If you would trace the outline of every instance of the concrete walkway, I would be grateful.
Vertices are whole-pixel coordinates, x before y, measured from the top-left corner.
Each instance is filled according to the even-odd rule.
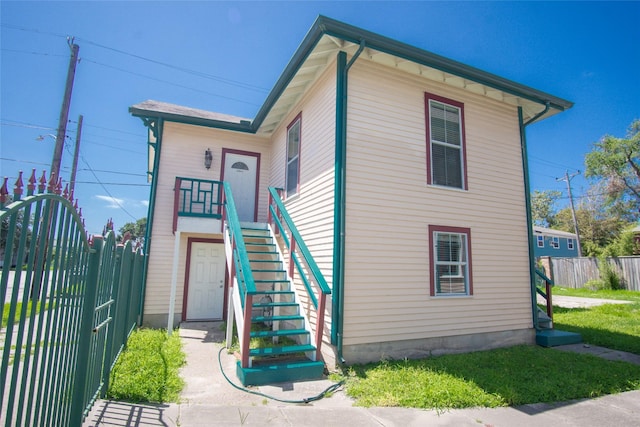
[[[180,331],[188,363],[181,372],[186,384],[179,404],[159,405],[142,405],[105,401],[97,402],[84,425],[89,426],[277,426],[419,426],[538,426],[542,425],[565,426],[628,426],[640,424],[640,390],[598,398],[550,404],[536,404],[495,409],[477,408],[453,410],[442,412],[401,408],[368,408],[354,407],[351,399],[340,389],[323,399],[306,403],[286,403],[238,390],[228,383],[222,371],[235,383],[239,384],[235,374],[236,358],[223,350],[217,359],[225,336],[220,323],[188,323],[182,325]],[[296,401],[319,395],[334,383],[328,380],[313,381],[254,387],[250,390],[288,401]],[[555,347],[559,350],[593,354],[611,360],[620,360],[640,365],[640,356],[582,344]]]

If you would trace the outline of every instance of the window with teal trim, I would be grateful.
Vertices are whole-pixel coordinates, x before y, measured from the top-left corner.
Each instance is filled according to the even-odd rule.
[[[545,243],[544,242],[544,236],[540,235],[539,235],[535,237],[537,237],[537,246],[540,248],[544,248]]]
[[[285,182],[286,196],[289,197],[298,193],[299,189],[300,175],[300,156],[301,134],[301,115],[298,115],[287,129],[287,158]]]
[[[427,142],[427,178],[428,184],[463,189],[467,189],[464,119],[464,104],[450,99],[431,94],[425,92],[425,99]]]
[[[432,296],[463,296],[472,294],[470,236],[469,228],[437,226],[429,226],[430,242],[430,263],[431,269],[430,292]]]

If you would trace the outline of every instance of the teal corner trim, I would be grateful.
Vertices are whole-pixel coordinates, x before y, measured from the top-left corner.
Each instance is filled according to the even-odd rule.
[[[149,256],[152,238],[151,240],[154,216],[159,172],[161,144],[162,146],[163,126],[164,122],[162,118],[157,118],[153,120],[143,118],[144,123],[154,135],[155,139],[155,143],[148,141],[149,149],[154,148],[154,160],[153,171],[150,172],[152,180],[150,189],[149,204],[147,215],[147,224],[145,232],[144,259],[142,278],[142,285],[140,306],[139,310],[140,314],[140,318],[138,324],[141,325],[144,317],[144,307],[146,292],[147,277],[149,262]]]
[[[526,126],[536,120],[547,112],[551,106],[547,102],[544,109],[539,113],[528,121],[524,123],[522,107],[518,107],[518,116],[520,132],[521,146],[523,168],[525,199],[529,258],[530,283],[532,302],[532,318],[534,327],[538,330],[538,314],[536,300],[537,300],[536,285],[535,250],[534,243],[531,204],[530,193],[531,193],[528,163],[528,157],[526,141]]]
[[[332,326],[331,343],[337,346],[338,360],[341,364],[345,361],[342,356],[343,328],[344,298],[345,237],[346,189],[347,123],[348,75],[349,70],[365,48],[365,40],[361,39],[359,48],[347,64],[347,54],[341,50],[338,54],[337,62],[336,109],[335,171],[334,210],[334,259],[333,282],[333,295]]]
[[[344,230],[343,226],[344,212],[343,206],[344,200],[344,177],[345,171],[343,161],[346,140],[346,62],[347,56],[345,52],[339,52],[337,58],[336,99],[336,114],[334,168],[334,224],[333,255],[332,314],[331,341],[332,345],[338,346],[338,358],[341,359],[341,343],[342,327],[342,302],[344,270],[343,265]]]

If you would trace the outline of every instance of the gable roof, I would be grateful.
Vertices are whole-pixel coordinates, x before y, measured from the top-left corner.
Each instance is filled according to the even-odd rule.
[[[330,18],[319,16],[296,51],[255,117],[252,121],[236,120],[226,120],[220,115],[211,118],[206,114],[193,115],[183,107],[167,104],[161,109],[160,103],[152,104],[148,101],[130,107],[131,115],[142,117],[161,117],[168,120],[253,133],[271,134],[313,83],[341,50],[351,56],[362,47],[360,58],[398,68],[410,73],[441,82],[514,105],[522,107],[524,121],[540,120],[572,107],[573,103],[535,89],[427,51]]]
[[[559,230],[551,229],[538,226],[533,226],[534,234],[538,234],[547,236],[551,236],[576,239],[576,234]]]

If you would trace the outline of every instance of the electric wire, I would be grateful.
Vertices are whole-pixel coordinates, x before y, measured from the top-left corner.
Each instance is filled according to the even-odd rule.
[[[282,399],[260,392],[236,385],[230,379],[223,370],[221,358],[222,351],[224,351],[226,347],[222,347],[218,353],[218,359],[220,371],[228,383],[237,389],[244,392],[273,400],[284,403],[299,404],[303,403],[307,404],[311,402],[320,400],[330,393],[334,392],[344,384],[344,380],[337,383],[333,384],[317,395],[299,400],[294,400]]]

